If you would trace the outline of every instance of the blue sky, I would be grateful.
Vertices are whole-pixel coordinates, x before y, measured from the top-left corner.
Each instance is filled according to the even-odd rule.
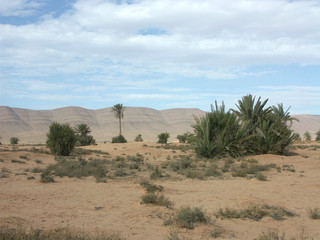
[[[291,1],[287,0],[153,0],[71,0],[1,0],[0,9],[0,105],[33,109],[52,109],[67,106],[79,106],[91,109],[99,109],[121,103],[127,106],[146,107],[157,109],[180,108],[198,108],[209,111],[211,103],[224,101],[227,107],[233,107],[242,96],[249,94],[260,96],[264,99],[269,98],[269,105],[283,103],[285,107],[290,107],[291,114],[320,114],[320,1],[316,0]]]

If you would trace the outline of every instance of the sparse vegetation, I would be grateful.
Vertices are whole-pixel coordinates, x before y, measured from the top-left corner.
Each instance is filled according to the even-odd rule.
[[[126,240],[118,235],[120,234],[108,233],[102,233],[94,235],[89,234],[82,232],[74,232],[69,229],[65,228],[58,229],[52,230],[45,230],[33,229],[27,230],[23,228],[19,227],[15,228],[10,228],[7,226],[0,226],[0,240],[59,240],[116,240]]]
[[[163,191],[163,187],[160,185],[151,184],[149,181],[145,180],[143,180],[140,184],[141,186],[145,188],[146,192],[149,193],[161,192]]]
[[[186,206],[188,207],[182,207],[175,212],[173,216],[169,219],[165,220],[164,225],[175,225],[182,228],[193,229],[195,226],[195,224],[204,223],[208,223],[209,219],[201,208],[193,208]]]
[[[310,218],[315,219],[320,219],[320,208],[315,208],[313,209],[309,209],[309,214]]]
[[[19,140],[17,137],[11,137],[10,140],[10,144],[14,145],[18,144]]]
[[[229,218],[233,218],[250,219],[258,221],[262,219],[263,217],[268,216],[276,220],[283,220],[285,216],[291,217],[296,215],[296,214],[282,207],[276,207],[265,204],[263,205],[251,205],[245,208],[241,209],[233,209],[231,208],[219,209],[217,213],[216,214],[217,217]]]
[[[70,155],[70,154],[74,148],[77,140],[75,134],[74,130],[68,125],[70,124],[60,124],[56,122],[54,122],[50,125],[49,129],[49,133],[47,135],[47,143],[46,141],[47,146],[51,151],[52,154],[60,156],[66,156]]]
[[[142,203],[147,204],[151,204],[155,205],[164,206],[168,208],[172,208],[173,204],[170,200],[163,195],[162,194],[152,193],[147,193],[143,195],[141,199],[142,199]]]

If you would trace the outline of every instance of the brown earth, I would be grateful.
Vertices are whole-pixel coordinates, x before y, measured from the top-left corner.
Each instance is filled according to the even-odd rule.
[[[281,167],[288,164],[296,172],[273,170],[265,173],[269,181],[260,181],[252,179],[227,176],[223,177],[211,177],[204,180],[192,179],[176,175],[167,169],[162,170],[171,176],[149,181],[164,186],[164,195],[174,202],[174,209],[184,206],[201,207],[211,218],[211,223],[198,225],[193,230],[189,230],[163,225],[164,219],[175,211],[161,206],[141,204],[141,197],[144,193],[144,189],[139,185],[142,178],[149,178],[150,171],[141,171],[135,175],[119,178],[108,178],[106,183],[97,183],[93,177],[79,178],[55,177],[56,183],[40,183],[40,173],[34,173],[25,170],[37,167],[43,168],[49,164],[55,163],[54,157],[48,154],[30,152],[22,149],[45,148],[41,146],[17,146],[13,152],[13,146],[5,145],[0,145],[0,167],[1,171],[0,186],[0,225],[32,227],[39,229],[54,229],[66,227],[76,231],[93,233],[103,231],[115,231],[127,239],[165,239],[170,231],[174,231],[190,239],[212,239],[209,234],[215,229],[223,229],[222,239],[255,239],[263,232],[276,227],[280,233],[285,232],[288,239],[299,236],[304,231],[305,235],[320,240],[320,220],[313,220],[308,215],[308,209],[320,208],[320,143],[302,143],[287,156],[268,155],[251,156],[246,158],[258,160],[260,164],[274,163]],[[158,165],[167,161],[172,161],[177,156],[194,154],[191,150],[186,151],[158,148],[160,145],[153,143],[140,143],[110,144],[106,143],[85,148],[105,151],[109,153],[107,159],[113,159],[117,156],[130,156],[140,154],[144,156],[145,164]],[[223,219],[215,217],[214,213],[220,208],[241,208],[252,204],[265,204],[284,207],[296,213],[296,217],[287,217],[281,221],[266,217],[259,221],[244,219]],[[104,154],[93,153],[84,157],[102,158]],[[26,163],[15,163],[10,160],[20,160]],[[35,160],[41,160],[43,163],[36,163]],[[19,156],[28,156],[24,160]],[[32,175],[35,179],[27,180]]]

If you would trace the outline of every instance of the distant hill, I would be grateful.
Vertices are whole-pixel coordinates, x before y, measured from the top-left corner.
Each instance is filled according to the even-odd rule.
[[[50,123],[54,121],[62,123],[68,123],[72,126],[81,123],[86,123],[90,125],[92,130],[92,134],[97,141],[111,141],[112,137],[118,135],[118,122],[113,116],[111,112],[111,108],[107,108],[95,110],[91,110],[79,107],[67,107],[51,110],[32,110],[0,106],[0,134],[2,143],[8,143],[11,137],[18,137],[21,143],[45,143],[47,134]],[[138,134],[142,134],[144,141],[156,141],[159,133],[167,131],[172,137],[168,140],[177,141],[176,136],[192,130],[191,124],[194,124],[194,116],[201,116],[206,112],[193,108],[182,108],[163,110],[160,111],[149,108],[137,107],[127,107],[123,121],[123,134],[129,141],[133,141]],[[295,122],[292,128],[302,136],[305,131],[309,131],[313,135],[320,127],[320,115],[293,115],[301,122]]]

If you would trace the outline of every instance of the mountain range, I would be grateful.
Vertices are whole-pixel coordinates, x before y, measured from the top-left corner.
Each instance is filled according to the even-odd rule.
[[[9,143],[11,137],[18,137],[21,143],[44,143],[46,140],[46,134],[49,129],[49,125],[54,121],[61,123],[68,123],[72,126],[81,123],[85,123],[91,126],[92,134],[97,142],[104,141],[111,141],[111,138],[119,134],[119,129],[118,120],[114,118],[110,108],[92,110],[79,107],[65,107],[52,110],[33,110],[0,106],[0,135],[2,143]],[[188,131],[193,132],[192,125],[195,123],[194,116],[202,116],[205,112],[199,109],[193,108],[181,108],[162,110],[140,107],[127,107],[122,124],[122,132],[128,141],[133,141],[138,134],[142,134],[142,138],[146,141],[156,141],[158,133],[167,132],[171,135],[169,141],[176,141],[176,135],[184,133]],[[316,131],[320,129],[320,115],[291,115],[299,120],[294,122],[292,128],[293,130],[303,136],[305,131],[309,131],[314,138]]]

